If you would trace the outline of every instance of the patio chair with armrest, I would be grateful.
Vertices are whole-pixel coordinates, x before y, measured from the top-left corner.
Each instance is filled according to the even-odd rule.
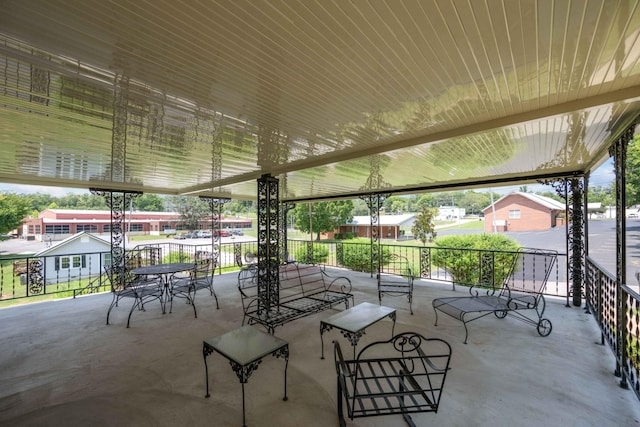
[[[188,277],[182,277],[174,276],[171,280],[170,296],[171,300],[170,305],[170,313],[172,312],[173,298],[176,297],[185,299],[187,304],[191,305],[194,311],[194,317],[198,318],[195,303],[195,297],[198,290],[203,289],[209,289],[210,295],[215,298],[216,304],[216,308],[219,309],[219,305],[217,296],[213,288],[213,262],[211,258],[202,258],[195,261],[194,266]]]
[[[157,279],[151,279],[144,277],[131,274],[128,269],[124,268],[119,274],[113,266],[105,266],[105,272],[110,282],[113,295],[113,299],[108,309],[106,323],[108,326],[110,314],[113,308],[118,306],[119,301],[124,298],[133,298],[134,300],[129,313],[127,321],[127,328],[129,328],[131,316],[136,307],[145,312],[144,306],[147,302],[158,299],[162,308],[162,302],[163,290],[161,282]]]

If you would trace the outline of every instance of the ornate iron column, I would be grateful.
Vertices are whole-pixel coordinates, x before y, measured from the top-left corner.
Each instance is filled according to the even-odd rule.
[[[119,191],[96,189],[90,189],[91,193],[97,195],[102,196],[109,207],[111,211],[111,222],[110,226],[111,244],[111,255],[112,277],[119,283],[123,283],[126,264],[126,241],[125,237],[126,229],[126,209],[132,202],[134,198],[143,193],[137,192]]]
[[[220,266],[219,262],[220,248],[220,238],[222,206],[231,199],[225,198],[214,198],[202,196],[200,198],[209,204],[211,212],[211,226],[212,234],[211,238],[212,252],[212,268],[214,269]]]
[[[583,177],[576,176],[554,181],[541,181],[545,184],[553,186],[557,194],[564,199],[567,216],[565,226],[566,231],[567,259],[567,279],[571,286],[569,290],[572,298],[572,304],[575,306],[581,306],[585,273],[585,226],[586,218],[585,189],[585,182]],[[569,299],[566,304],[569,305]]]
[[[626,166],[627,148],[628,144],[633,138],[635,131],[636,121],[623,132],[623,133],[610,147],[609,153],[614,159],[614,166],[616,181],[615,191],[616,193],[616,294],[616,322],[619,326],[616,332],[617,344],[617,355],[622,356],[626,353],[622,350],[626,347],[626,338],[624,333],[626,322],[626,314],[624,310],[623,294],[621,290],[622,285],[626,283],[626,217],[625,213],[626,203]],[[621,377],[620,387],[628,388],[626,376],[622,374],[622,366],[625,366],[626,361],[616,357],[616,366],[615,375]]]
[[[371,249],[370,270],[371,276],[373,277],[374,270],[377,275],[380,271],[381,262],[380,239],[380,231],[379,216],[380,210],[384,201],[388,196],[388,194],[367,194],[359,197],[368,205],[370,216],[370,245]]]
[[[370,166],[370,173],[364,186],[360,188],[364,193],[359,197],[368,205],[370,216],[370,247],[371,249],[370,272],[373,278],[374,269],[377,275],[380,271],[381,262],[380,243],[379,213],[385,199],[389,197],[390,193],[374,192],[374,191],[391,186],[384,180],[381,171],[381,156],[375,155],[369,158]]]
[[[589,174],[587,173],[584,178],[584,188],[587,190],[584,192],[583,203],[583,210],[585,214],[584,225],[584,260],[589,254],[589,242],[588,235],[589,237],[588,226],[589,223],[588,218],[588,198],[589,178]],[[586,313],[591,314],[589,305],[590,297],[590,287],[586,285],[587,280],[586,261],[585,262],[584,274],[585,292],[585,306],[584,308]]]
[[[280,248],[279,239],[280,235],[279,194],[279,185],[278,179],[266,174],[257,180],[258,188],[257,200],[258,204],[257,214],[258,240],[258,298],[259,302],[258,313],[267,315],[271,310],[279,306],[279,282]]]

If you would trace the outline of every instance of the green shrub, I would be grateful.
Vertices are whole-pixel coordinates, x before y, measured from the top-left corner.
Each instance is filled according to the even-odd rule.
[[[355,234],[356,233],[350,232],[346,232],[345,235],[345,239],[347,240],[354,239],[356,237]]]
[[[300,263],[311,264],[321,264],[326,262],[328,258],[329,252],[327,245],[323,244],[319,244],[313,243],[312,247],[312,251],[311,258],[309,257],[308,248],[306,245],[300,247],[296,249],[295,256],[295,260]]]
[[[163,257],[162,262],[163,264],[170,263],[176,263],[193,262],[193,258],[190,254],[179,251],[174,251]]]
[[[519,246],[515,240],[500,234],[468,234],[464,235],[445,236],[436,239],[435,243],[436,247],[432,249],[432,262],[437,266],[446,270],[452,277],[455,284],[472,285],[479,285],[487,287],[500,287],[510,271]]]
[[[345,267],[355,271],[367,272],[371,272],[371,246],[366,244],[344,244],[343,247],[342,259],[337,261]],[[382,253],[382,264],[388,264],[390,257],[390,251],[388,247],[383,246],[379,246]],[[377,262],[374,262],[373,268],[375,273],[378,271]]]

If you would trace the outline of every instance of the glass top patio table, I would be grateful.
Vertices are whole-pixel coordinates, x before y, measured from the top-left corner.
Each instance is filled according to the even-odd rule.
[[[252,326],[243,326],[224,334],[203,340],[203,354],[205,366],[206,386],[206,398],[210,397],[209,389],[207,357],[216,351],[228,359],[242,386],[243,427],[246,427],[245,418],[245,401],[244,384],[248,382],[248,378],[257,368],[263,358],[270,354],[277,358],[283,357],[285,361],[284,380],[284,396],[283,400],[287,401],[286,380],[289,352],[287,341],[258,330]]]
[[[351,308],[335,314],[320,322],[320,333],[322,348],[321,358],[324,359],[323,333],[334,328],[339,329],[344,337],[349,340],[353,348],[355,359],[355,348],[359,340],[365,334],[365,329],[386,317],[391,318],[393,322],[392,335],[395,327],[396,313],[396,309],[365,302]]]

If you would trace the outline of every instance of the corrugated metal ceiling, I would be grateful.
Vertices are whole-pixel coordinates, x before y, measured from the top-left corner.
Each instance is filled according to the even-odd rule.
[[[281,198],[294,200],[336,197],[374,191],[420,191],[458,186],[474,187],[502,181],[530,181],[542,178],[585,173],[602,162],[610,144],[640,113],[640,14],[637,1],[356,0],[352,1],[302,0],[258,1],[86,0],[80,1],[0,0],[0,181],[66,186],[123,189],[170,194],[200,194],[255,198],[255,179],[267,173],[280,178]]]

